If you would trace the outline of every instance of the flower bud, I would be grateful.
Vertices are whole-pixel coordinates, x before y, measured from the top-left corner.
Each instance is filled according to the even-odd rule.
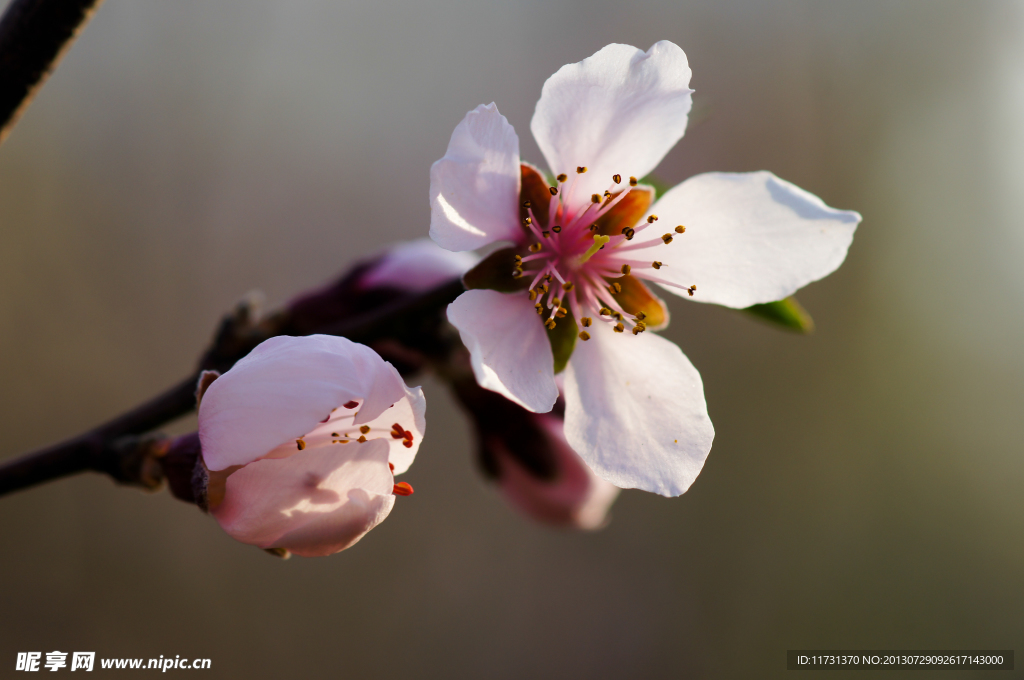
[[[423,435],[425,402],[420,388],[408,389],[395,369],[369,348],[339,337],[315,335],[301,338],[281,336],[266,341],[208,386],[199,406],[199,432],[205,475],[205,503],[222,528],[236,540],[280,553],[286,551],[305,556],[328,555],[352,546],[389,514],[396,500],[394,475],[404,472],[411,464]],[[400,495],[408,495],[412,488],[403,483]]]

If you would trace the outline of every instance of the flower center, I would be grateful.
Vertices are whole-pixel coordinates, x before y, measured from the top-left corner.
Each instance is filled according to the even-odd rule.
[[[309,444],[320,444],[329,442],[333,444],[347,444],[351,442],[361,443],[390,435],[393,439],[400,440],[407,449],[413,446],[413,432],[396,422],[388,429],[367,424],[356,426],[353,421],[363,400],[353,400],[337,408],[311,432],[297,439],[296,444],[298,450],[304,450]]]
[[[571,312],[580,325],[579,338],[585,341],[591,337],[585,329],[592,325],[593,316],[612,325],[615,332],[623,333],[628,327],[635,336],[645,330],[647,315],[637,303],[639,299],[656,300],[639,279],[654,281],[664,285],[683,287],[653,275],[653,271],[665,266],[662,262],[638,260],[632,252],[673,242],[674,234],[670,232],[656,239],[629,244],[638,234],[659,219],[652,214],[639,224],[618,225],[614,217],[618,206],[623,206],[639,182],[632,176],[624,185],[621,175],[615,174],[604,193],[583,197],[575,196],[579,177],[588,171],[586,167],[578,167],[571,181],[565,173],[557,175],[557,185],[548,187],[547,222],[540,220],[530,197],[521,196],[526,215],[522,223],[531,241],[525,254],[515,256],[515,278],[530,276],[529,295],[546,327],[552,329]],[[674,229],[678,235],[686,231],[681,224]],[[697,286],[687,288],[692,297]]]

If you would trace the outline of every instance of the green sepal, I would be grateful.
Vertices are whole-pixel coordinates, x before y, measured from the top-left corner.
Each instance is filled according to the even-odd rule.
[[[555,318],[556,325],[554,329],[546,329],[554,360],[554,373],[558,374],[564,370],[573,352],[577,339],[578,329],[574,318],[570,310],[564,318]]]
[[[766,321],[778,325],[788,330],[805,334],[813,332],[814,328],[814,323],[810,315],[795,298],[791,296],[783,300],[755,305],[741,310]]]
[[[466,273],[463,277],[463,284],[467,290],[478,289],[484,289],[507,293],[513,293],[527,290],[531,279],[529,275],[514,278],[516,249],[510,247],[494,251]]]

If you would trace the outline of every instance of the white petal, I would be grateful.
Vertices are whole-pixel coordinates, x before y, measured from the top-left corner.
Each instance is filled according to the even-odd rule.
[[[574,191],[574,196],[586,199],[593,193],[602,193],[611,183],[612,174],[641,177],[652,171],[666,154],[684,134],[691,105],[690,72],[685,54],[673,43],[661,40],[645,52],[629,45],[611,44],[581,62],[564,66],[548,79],[544,86],[531,123],[531,129],[552,173],[573,173],[579,165],[589,169],[581,178],[585,183]]]
[[[340,337],[315,335],[300,338],[281,336],[263,342],[209,387],[199,408],[199,433],[205,462],[209,469],[217,470],[254,461],[280,445],[309,433],[337,407],[351,400],[364,399],[356,424],[374,419],[406,394],[406,387],[396,370],[369,348]]]
[[[236,540],[265,548],[280,547],[305,556],[328,555],[350,547],[388,515],[394,503],[393,478],[387,466],[388,447],[382,439],[359,444],[355,443],[342,446],[326,446],[303,451],[287,458],[254,461],[227,477],[224,501],[211,512],[224,530]]]
[[[455,251],[472,250],[496,241],[515,239],[520,235],[518,203],[521,177],[518,136],[493,103],[469,112],[453,133],[445,156],[433,164],[430,174],[431,238],[443,248]]]
[[[422,238],[396,244],[379,255],[377,260],[363,275],[358,282],[362,288],[390,287],[399,288],[407,292],[425,292],[453,278],[460,277],[481,259],[472,252],[453,252],[441,248],[428,238]]]
[[[601,477],[622,488],[637,488],[669,496],[676,496],[685,492],[697,477],[711,448],[714,430],[707,413],[700,375],[675,344],[651,332],[636,335],[615,333],[602,321],[591,328],[591,340],[577,344],[565,373],[565,435],[570,444],[587,464]]]
[[[858,213],[830,208],[821,199],[766,171],[748,173],[710,173],[694,176],[666,193],[651,209],[669,232],[676,223],[686,225],[686,231],[667,246],[658,241],[654,248],[634,253],[639,258],[661,260],[666,266],[652,273],[682,286],[697,285],[697,290],[692,299],[737,308],[783,299],[804,286],[833,272],[844,260],[861,217]],[[679,288],[667,288],[676,294],[687,295]]]
[[[464,293],[448,307],[448,319],[460,332],[462,342],[470,352],[473,369],[478,382],[482,387],[496,392],[531,411],[538,412],[550,411],[559,394],[554,379],[553,356],[546,330],[526,294],[505,294],[489,290],[471,290]]]

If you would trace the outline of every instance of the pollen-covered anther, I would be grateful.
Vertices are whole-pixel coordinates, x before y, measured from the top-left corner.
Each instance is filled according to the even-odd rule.
[[[405,431],[399,423],[395,423],[390,434],[395,439],[402,439],[405,435]]]
[[[609,288],[610,292],[614,294],[621,293],[622,289],[621,285],[617,282],[612,282]]]
[[[647,222],[651,224],[655,222],[659,219],[657,215],[653,215],[648,216],[647,221]]]
[[[644,312],[640,311],[635,315],[635,320],[638,321],[644,321],[645,318],[646,320],[646,315]]]
[[[390,463],[388,463],[390,471],[393,473],[395,468],[393,463],[388,462]]]
[[[624,227],[621,232],[627,241],[632,240],[635,234],[635,230],[630,227]]]
[[[679,234],[681,234],[685,232],[686,231],[686,227],[682,225],[679,225],[675,227],[674,231]]]
[[[623,321],[623,316],[621,313],[617,311],[612,311],[612,316],[619,321]]]
[[[371,429],[369,425],[361,425],[359,429],[362,434],[366,434],[370,432]]]
[[[624,332],[624,326],[621,322],[616,324],[613,328],[614,332],[620,333]]]
[[[635,336],[647,329],[644,323],[638,323],[633,327],[632,332]]]
[[[695,292],[697,287],[695,285],[691,285],[687,290],[687,291],[691,297],[693,296]]]
[[[631,268],[629,264],[623,264],[620,269],[620,270],[623,275],[627,275],[631,272]]]
[[[663,265],[663,263],[659,261],[653,261],[651,266],[656,270],[660,269]]]
[[[550,236],[550,231],[545,230],[541,232],[543,237],[545,238],[549,238]]]
[[[397,496],[409,496],[413,495],[414,491],[413,487],[409,483],[405,482],[399,482],[394,485],[393,490],[393,494]]]
[[[348,402],[346,402],[343,406],[347,409],[353,409],[357,407],[359,405],[357,401],[353,400],[352,400]]]
[[[559,307],[554,315],[558,318],[563,318],[567,315],[568,311],[567,309],[563,307]]]
[[[544,307],[542,303],[539,302],[535,304],[535,308],[538,314],[538,315],[542,315],[544,311]]]
[[[621,183],[622,179],[621,175],[620,174],[616,174],[612,176],[612,179],[615,184],[617,184]]]
[[[528,248],[531,253],[535,253],[539,252],[542,248],[542,244],[539,242],[537,242],[531,245]]]
[[[666,233],[661,237],[664,243],[667,244],[671,243],[673,239],[673,237],[671,233]]]
[[[556,178],[559,183],[563,183],[567,180],[567,176],[565,173],[561,173]]]
[[[531,208],[532,204],[530,200],[527,200],[523,201],[522,206],[525,208]]]
[[[591,197],[592,203],[597,204],[601,202],[601,196],[598,194],[593,194]]]
[[[300,438],[296,440],[297,449],[300,451],[305,450],[303,449],[307,446],[303,438]]]
[[[592,324],[592,319],[589,317],[582,317],[581,320],[581,324],[585,327],[590,327]]]
[[[638,182],[637,178],[632,176],[629,179],[629,183],[631,187],[633,187],[637,186]]]
[[[560,225],[554,225],[551,229],[551,231],[557,234],[561,232],[562,228]]]
[[[528,216],[527,217],[523,219],[523,224],[529,227],[532,223],[532,218]]]
[[[530,301],[535,301],[537,298],[538,294],[536,290],[530,290],[528,294],[529,296]]]
[[[578,166],[576,169],[577,174],[582,174],[588,171],[586,166]]]
[[[611,316],[612,312],[609,308],[605,307],[601,307],[599,311],[599,315],[602,316]]]
[[[367,441],[367,437],[366,439],[365,435],[360,435],[360,436],[356,441],[359,443],[364,443]]]
[[[549,292],[549,286],[547,283],[543,283],[540,287],[543,292],[545,294]]]
[[[514,254],[514,259],[517,264],[518,265],[522,260],[522,256],[517,254],[515,256]]]
[[[562,289],[567,292],[572,290],[574,288],[574,284],[570,281],[566,282],[562,284]]]
[[[553,187],[549,187],[549,193],[553,196],[558,194],[558,189],[559,188],[551,186]]]
[[[554,319],[550,318],[544,322],[544,324],[549,330],[554,328],[556,327],[556,323]]]
[[[586,341],[590,339],[590,334],[586,331],[581,331],[578,335],[579,339],[583,341]]]
[[[598,225],[596,223],[591,225],[590,224],[589,230],[591,231],[595,231],[598,229]]]
[[[516,279],[523,277],[524,273],[522,269],[520,268],[515,268],[512,273],[512,277]]]

